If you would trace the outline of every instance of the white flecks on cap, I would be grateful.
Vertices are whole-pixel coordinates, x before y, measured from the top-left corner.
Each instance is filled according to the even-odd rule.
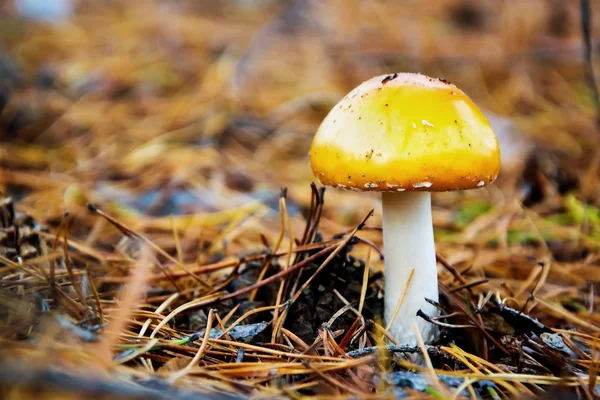
[[[432,186],[432,183],[430,182],[421,182],[413,184],[413,188],[424,188],[422,187],[428,188]]]
[[[422,123],[424,126],[433,127],[435,126],[426,120],[422,120]]]

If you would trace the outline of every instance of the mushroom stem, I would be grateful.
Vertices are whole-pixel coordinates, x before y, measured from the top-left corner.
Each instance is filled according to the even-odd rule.
[[[427,302],[425,298],[438,301],[438,281],[431,209],[431,193],[423,191],[397,193],[382,192],[384,253],[385,257],[385,321],[389,323],[412,269],[415,271],[400,309],[390,328],[390,333],[402,344],[418,344],[413,328],[413,322],[416,322],[424,341],[429,342],[437,337],[437,327],[415,315],[420,308],[428,316],[434,316],[437,312],[436,308]]]

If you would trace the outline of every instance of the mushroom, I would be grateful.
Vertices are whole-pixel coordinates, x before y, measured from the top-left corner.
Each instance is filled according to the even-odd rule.
[[[355,88],[330,111],[315,135],[310,152],[310,163],[314,174],[324,185],[357,191],[382,191],[382,211],[385,266],[385,319],[389,322],[413,269],[415,269],[400,309],[390,328],[390,333],[402,344],[417,344],[417,339],[412,327],[415,322],[425,342],[430,342],[438,336],[436,326],[416,316],[418,309],[433,317],[438,310],[425,299],[438,300],[438,282],[431,210],[431,192],[464,190],[484,187],[496,179],[500,168],[500,153],[497,139],[488,121],[479,109],[459,88],[447,81],[413,73],[399,73],[374,77]]]

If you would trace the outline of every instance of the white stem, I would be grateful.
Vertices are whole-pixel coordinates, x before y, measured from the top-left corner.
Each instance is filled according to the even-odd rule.
[[[427,192],[413,192],[393,193],[383,192],[382,196],[383,216],[383,229],[385,264],[385,315],[386,325],[390,320],[413,267],[415,271],[401,307],[390,329],[390,333],[402,344],[417,344],[412,324],[416,322],[425,343],[434,340],[438,332],[436,326],[415,315],[420,308],[428,316],[436,316],[437,309],[423,299],[427,298],[438,301],[438,282],[431,210],[431,194]]]

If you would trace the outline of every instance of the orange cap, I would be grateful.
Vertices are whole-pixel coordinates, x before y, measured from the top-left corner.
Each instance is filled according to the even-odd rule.
[[[498,143],[490,124],[476,105],[456,86],[442,79],[430,78],[421,74],[402,73],[375,77],[359,85],[335,106],[325,118],[315,136],[310,152],[310,161],[313,172],[323,184],[344,189],[367,191],[402,191],[406,190],[443,191],[470,189],[485,186],[496,180],[500,167],[500,153]]]

